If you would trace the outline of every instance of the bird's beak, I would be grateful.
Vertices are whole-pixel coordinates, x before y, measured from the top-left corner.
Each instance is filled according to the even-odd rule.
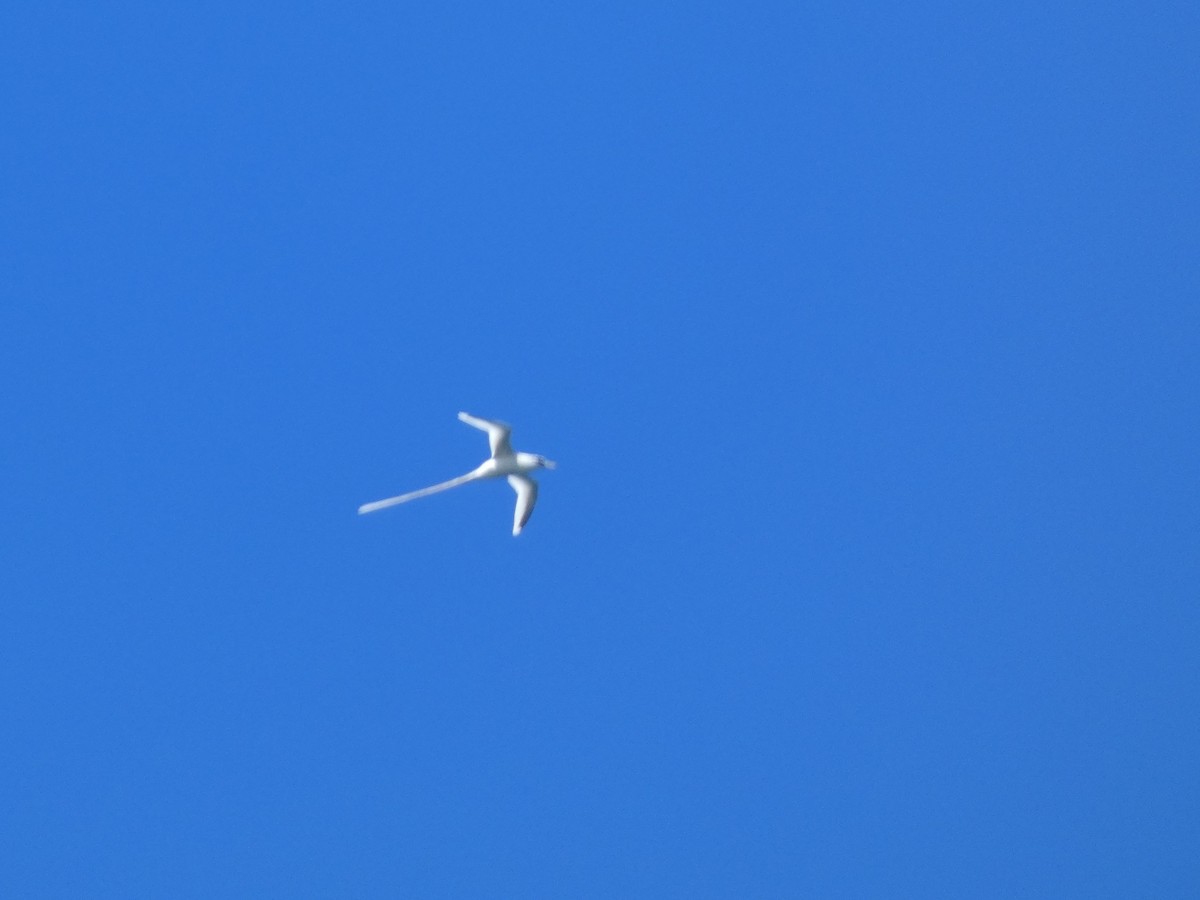
[[[543,467],[550,469],[556,468],[556,462],[547,459],[543,461]]]

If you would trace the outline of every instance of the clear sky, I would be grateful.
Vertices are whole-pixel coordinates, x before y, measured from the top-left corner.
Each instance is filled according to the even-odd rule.
[[[1129,3],[11,3],[0,17],[0,892],[4,897],[1195,897],[1200,871],[1200,6]],[[556,459],[524,535],[511,537],[512,493],[504,483],[478,484],[360,519],[357,505],[458,475],[485,458],[485,438],[454,419],[459,409],[515,423],[514,446]]]

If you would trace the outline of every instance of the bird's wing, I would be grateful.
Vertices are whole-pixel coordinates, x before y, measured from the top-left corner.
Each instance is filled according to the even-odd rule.
[[[525,475],[508,475],[507,481],[517,494],[514,518],[513,536],[518,535],[531,516],[538,494],[538,486],[537,482]]]
[[[365,504],[359,507],[357,511],[360,515],[407,502],[425,496],[446,490],[470,482],[478,477],[475,471],[462,476],[422,489],[394,497]]]
[[[484,419],[473,416],[465,412],[458,412],[459,420],[473,427],[487,432],[492,457],[508,456],[513,453],[510,443],[511,426],[503,422]]]

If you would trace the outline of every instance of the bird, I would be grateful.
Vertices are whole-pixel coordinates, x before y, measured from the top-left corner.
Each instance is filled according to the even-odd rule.
[[[538,494],[538,484],[529,474],[539,469],[555,469],[556,463],[538,454],[513,451],[510,442],[511,426],[504,422],[486,419],[459,411],[458,420],[487,433],[491,457],[468,473],[435,485],[390,498],[364,504],[358,508],[358,514],[362,515],[443,491],[478,480],[505,477],[517,495],[512,536],[519,535],[531,516]]]

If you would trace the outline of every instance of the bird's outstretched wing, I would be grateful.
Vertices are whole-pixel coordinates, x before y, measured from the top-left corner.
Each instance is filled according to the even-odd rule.
[[[531,516],[538,494],[538,486],[537,482],[525,475],[508,475],[507,480],[516,493],[516,503],[514,517],[513,536],[518,535]]]
[[[473,416],[465,412],[458,412],[459,420],[473,427],[487,432],[492,458],[511,455],[513,452],[510,443],[511,426],[503,422],[484,419]]]
[[[360,515],[407,502],[422,497],[449,489],[472,481],[478,477],[475,471],[462,476],[422,489],[394,497],[365,504],[359,507],[357,511]]]

